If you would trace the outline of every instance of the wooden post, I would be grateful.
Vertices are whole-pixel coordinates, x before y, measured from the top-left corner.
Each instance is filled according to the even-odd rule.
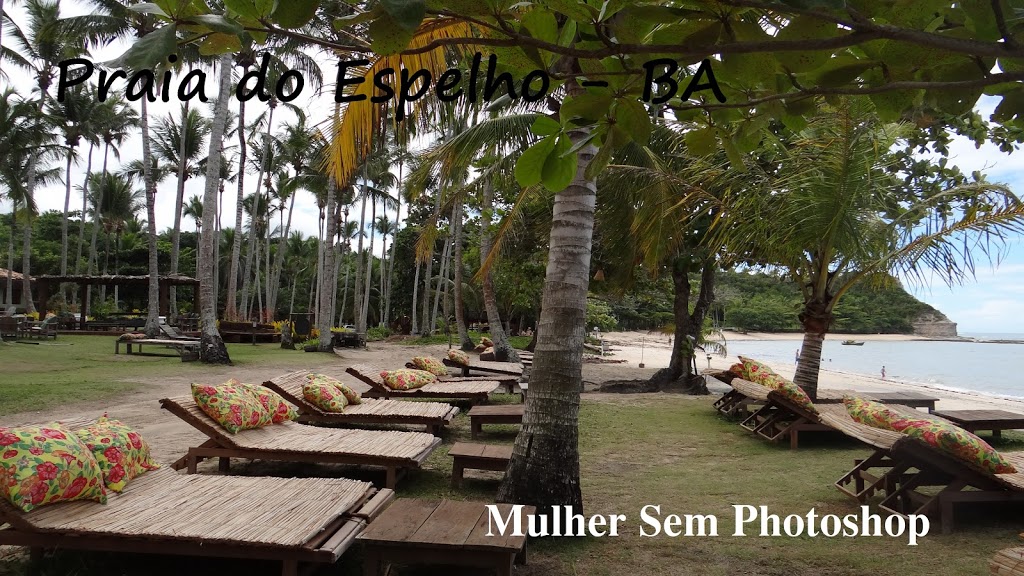
[[[49,280],[36,279],[36,287],[39,303],[39,305],[35,307],[40,311],[41,316],[40,320],[45,319],[47,308],[47,302],[49,295]]]
[[[169,289],[165,282],[159,281],[159,309],[160,315],[167,317],[169,313]]]
[[[87,316],[89,304],[87,297],[88,287],[88,283],[81,283],[79,287],[80,293],[80,330],[84,331],[87,326]]]

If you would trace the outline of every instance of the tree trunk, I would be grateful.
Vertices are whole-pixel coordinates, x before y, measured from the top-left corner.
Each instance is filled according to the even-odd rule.
[[[217,198],[222,157],[221,151],[227,119],[231,81],[231,55],[222,55],[219,59],[219,93],[214,113],[210,136],[203,206],[202,228],[208,232],[202,236],[200,247],[200,325],[201,329],[200,358],[206,364],[231,364],[226,347],[217,327],[217,287],[213,280],[215,264],[213,244],[216,236],[209,232],[214,229],[217,215]]]
[[[25,212],[25,220],[23,228],[23,245],[22,268],[23,279],[22,284],[22,298],[28,315],[37,311],[33,301],[33,294],[31,289],[30,276],[30,266],[31,244],[33,228],[31,217],[32,217],[26,205]],[[41,301],[41,304],[45,309],[46,303]]]
[[[185,157],[187,148],[187,126],[190,100],[184,100],[179,129],[179,135],[180,139],[178,155],[177,181],[175,211],[172,232],[169,274],[175,276],[178,272],[178,265],[180,250],[181,219],[184,200],[184,194],[186,178],[186,166]],[[169,289],[169,299],[170,303],[169,316],[175,318],[178,314],[177,305],[176,286],[172,285]],[[219,182],[219,172],[216,178]]]
[[[345,278],[342,291],[342,300],[339,317],[339,325],[344,325],[344,317],[347,306],[349,283],[351,268],[350,266],[346,265],[345,274]]]
[[[699,342],[705,317],[714,300],[714,286],[716,263],[712,258],[702,262],[700,291],[692,313],[690,309],[690,294],[692,288],[689,279],[689,258],[677,257],[672,265],[673,293],[673,309],[675,326],[672,351],[669,366],[656,372],[650,379],[650,383],[660,389],[667,386],[680,387],[685,391],[692,394],[706,394],[707,390],[703,378],[695,376],[692,369],[695,357],[695,344]]]
[[[814,300],[805,304],[804,308],[800,315],[800,320],[804,330],[803,342],[801,347],[799,360],[793,382],[802,388],[812,401],[816,400],[822,348],[824,339],[833,318],[829,304],[831,297],[827,295],[824,303],[820,300]]]
[[[69,147],[66,160],[66,173],[65,177],[66,189],[62,220],[61,225],[61,276],[67,275],[68,247],[68,216],[70,207],[71,189],[71,172],[73,149]]]
[[[272,299],[269,303],[269,307],[272,313],[276,315],[276,306],[279,293],[279,284],[284,262],[284,258],[287,250],[287,240],[290,230],[295,200],[297,194],[297,190],[291,193],[288,212],[287,221],[280,240],[275,258],[273,277],[273,288]]]
[[[417,301],[421,263],[419,258],[415,258],[416,262],[414,278],[412,301],[412,314],[411,312],[412,321],[411,334],[418,334],[419,332],[418,320],[419,316],[417,309]]]
[[[375,232],[373,224],[376,216],[376,203],[375,199],[371,201],[371,220],[369,249],[367,255],[365,282],[363,298],[362,315],[360,321],[357,325],[360,331],[365,332],[368,325],[368,314],[371,290],[373,283],[373,251],[375,236]]]
[[[232,244],[225,308],[225,318],[235,322],[238,318],[237,305],[237,293],[241,251],[241,244],[243,240],[244,182],[247,151],[244,120],[245,116],[245,101],[239,101],[238,126],[237,130],[239,143],[239,172],[237,178],[237,192],[235,222],[235,232]]]
[[[149,258],[148,259],[148,307],[145,331],[148,338],[156,338],[160,337],[159,318],[160,313],[159,304],[159,277],[157,231],[155,219],[156,186],[152,169],[152,159],[150,142],[147,98],[141,98],[141,117],[143,169],[143,174],[146,196]]]
[[[321,296],[320,307],[317,314],[317,326],[319,334],[318,352],[333,352],[331,325],[333,314],[331,307],[331,298],[322,297],[330,287],[336,286],[337,282],[334,266],[334,258],[324,257],[324,268],[319,279],[321,286]],[[324,252],[331,246],[337,233],[336,183],[332,173],[328,184],[326,208],[327,212],[327,219],[325,235],[326,246]],[[340,105],[336,103],[334,109],[333,122],[335,129],[340,121]]]
[[[445,241],[441,256],[441,263],[437,281],[437,286],[435,290],[434,295],[431,317],[431,326],[436,328],[438,315],[438,306],[441,300],[445,287],[450,248],[450,238]]]
[[[501,320],[497,304],[491,271],[487,269],[482,276],[482,289],[490,336],[494,344],[494,351],[495,359],[499,361],[519,361],[518,355],[508,342]],[[493,193],[492,184],[489,177],[484,184],[482,198],[480,239],[480,248],[481,266],[485,263],[492,248],[491,227],[492,223]],[[589,263],[589,240],[588,242],[587,259]]]
[[[269,145],[276,100],[271,99],[268,116],[267,127],[264,137],[260,168],[253,205],[250,228],[250,240],[245,273],[243,278],[242,295],[243,306],[248,310],[248,302],[250,294],[250,280],[256,275],[250,275],[254,260],[258,275],[258,255],[253,255],[258,243],[257,224],[259,213],[260,190],[267,166],[269,151]],[[258,289],[253,294],[258,293]]]
[[[90,142],[86,170],[82,188],[82,210],[80,220],[78,244],[77,246],[74,273],[76,275],[80,274],[81,268],[81,261],[83,254],[83,248],[85,236],[85,223],[87,208],[88,188],[88,184],[91,174],[92,158],[95,144]],[[77,290],[73,295],[77,295]]]
[[[9,237],[7,260],[6,287],[5,301],[5,308],[10,309],[13,305],[13,273],[14,251],[14,241],[16,230],[17,203],[12,202],[11,217],[11,227]]]
[[[460,349],[467,351],[472,350],[474,346],[473,341],[469,338],[464,309],[462,288],[464,267],[463,262],[463,207],[461,202],[457,202],[454,211],[453,219],[454,273],[454,314],[456,319]]]
[[[365,327],[360,322],[362,317],[363,285],[363,240],[365,225],[366,202],[369,191],[366,189],[365,180],[362,185],[362,192],[361,211],[356,256],[356,266],[353,295],[353,306],[354,322],[357,332],[365,332]]]
[[[568,506],[577,514],[583,514],[579,469],[578,419],[582,378],[582,354],[586,325],[586,298],[588,289],[596,197],[596,180],[586,178],[585,169],[597,151],[594,145],[586,144],[577,151],[578,165],[576,177],[566,189],[555,194],[549,252],[538,332],[538,339],[522,427],[517,437],[512,457],[497,495],[497,501],[535,505],[542,515],[554,505]],[[588,136],[587,129],[575,129],[569,133],[575,145]]]
[[[394,270],[395,262],[395,254],[397,242],[397,234],[399,230],[402,191],[400,189],[396,195],[398,204],[396,210],[395,233],[392,242],[391,253],[389,257],[389,261],[385,291],[384,322],[385,326],[389,325]],[[401,182],[402,172],[402,163],[399,161],[399,182]]]

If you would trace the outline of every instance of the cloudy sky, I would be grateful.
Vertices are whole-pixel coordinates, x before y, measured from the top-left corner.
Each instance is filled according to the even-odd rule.
[[[940,282],[934,282],[929,286],[906,286],[914,295],[937,308],[958,324],[960,333],[1024,333],[1019,321],[1024,315],[1024,245],[1019,237],[1011,241],[997,268],[993,269],[980,254],[976,279],[951,288]],[[967,140],[958,140],[951,148],[952,161],[968,174],[976,169],[984,171],[990,181],[1006,183],[1018,194],[1024,192],[1024,168],[994,146],[986,145],[978,149]],[[294,102],[302,108],[313,122],[324,122],[332,108],[333,83],[336,71],[336,61],[330,56],[323,55],[318,58],[324,71],[325,84],[322,94],[316,95],[307,85],[302,96]],[[318,210],[311,194],[302,192],[296,200],[292,226],[307,236],[317,236]],[[175,178],[167,178],[158,188],[156,211],[157,228],[161,230],[172,227],[175,199]],[[41,210],[62,210],[64,198],[64,186],[54,186],[36,191]],[[223,226],[232,228],[235,209],[235,185],[228,185],[223,198]],[[137,134],[121,148],[121,160],[125,162],[141,157],[141,139]],[[168,103],[157,102],[149,106],[151,118],[179,112],[180,103],[173,100]],[[24,94],[34,83],[31,78],[5,67],[9,80]],[[101,62],[117,57],[125,48],[125,44],[115,44],[93,54],[94,61]],[[83,161],[72,169],[72,184],[79,187],[84,178],[86,146],[82,149]],[[184,196],[203,195],[203,179],[189,179]],[[63,15],[76,15],[88,12],[80,3],[64,1]],[[216,95],[216,73],[210,73],[207,82],[207,95]],[[292,114],[285,112],[275,115],[275,127],[292,120]],[[250,120],[263,111],[249,101],[245,115]],[[986,116],[995,105],[994,99],[985,99],[978,106]],[[257,174],[248,174],[245,185],[247,195],[255,188]],[[19,24],[25,21],[22,8],[7,8]],[[72,195],[72,206],[82,205],[77,190]],[[194,229],[194,222],[183,218],[183,229]],[[93,157],[94,168],[101,160],[100,149]],[[3,44],[11,46],[11,36],[4,33]],[[9,204],[0,201],[0,210],[9,211]],[[237,112],[237,101],[232,98],[232,106]],[[204,113],[211,114],[208,105]]]

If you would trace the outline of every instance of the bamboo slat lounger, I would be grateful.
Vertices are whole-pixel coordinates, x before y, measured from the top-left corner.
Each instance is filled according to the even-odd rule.
[[[353,365],[345,371],[370,386],[371,390],[363,396],[374,398],[429,398],[464,399],[476,402],[486,401],[490,393],[500,386],[497,380],[444,381],[436,382],[417,389],[406,391],[393,390],[387,387],[380,376],[381,369],[366,365]]]
[[[1012,474],[992,474],[946,454],[921,441],[898,433],[875,429],[856,422],[837,408],[822,415],[823,420],[839,430],[870,445],[876,451],[869,459],[855,462],[855,468],[836,482],[837,488],[861,502],[876,491],[885,494],[878,507],[891,513],[928,515],[937,518],[943,533],[952,533],[956,504],[970,504],[1024,502],[1024,453],[1003,453],[1003,457],[1019,471]],[[870,467],[887,469],[882,475],[869,472]],[[912,409],[890,405],[891,409],[913,413]],[[849,489],[851,482],[857,487],[853,490]]]
[[[442,362],[447,366],[459,369],[463,376],[469,376],[473,373],[486,376],[497,374],[521,378],[523,374],[523,365],[519,363],[505,362],[481,361],[478,360],[473,362],[468,366],[457,363],[447,358],[443,358]]]
[[[346,479],[245,477],[181,475],[166,466],[133,479],[122,493],[108,493],[107,505],[89,501],[58,502],[23,513],[0,497],[0,545],[29,547],[35,559],[47,549],[65,549],[272,560],[283,562],[282,575],[295,576],[301,564],[335,563],[372,519],[376,518],[395,497],[391,489],[375,489],[371,483]]]
[[[405,402],[400,400],[364,398],[361,404],[346,406],[342,413],[327,412],[305,400],[301,389],[309,372],[304,370],[284,375],[263,383],[297,407],[299,414],[299,422],[310,423],[353,424],[394,424],[425,425],[430,433],[437,436],[445,425],[451,424],[452,419],[460,412],[459,408],[446,403],[436,402]]]
[[[1005,549],[998,551],[989,562],[989,568],[991,576],[1024,576],[1024,548],[1018,547]]]
[[[819,415],[807,410],[776,391],[767,389],[761,385],[737,378],[732,381],[733,388],[756,402],[763,402],[763,405],[744,419],[740,424],[746,429],[772,442],[788,439],[792,449],[798,448],[800,432],[833,432],[833,428],[821,420]],[[843,396],[852,392],[847,390],[820,390],[814,405],[817,409],[824,405],[840,403]]]
[[[509,394],[514,393],[515,387],[521,378],[515,376],[495,374],[491,374],[486,376],[454,376],[450,375],[437,377],[440,382],[496,382],[505,388],[505,392]],[[411,369],[419,369],[411,362],[406,362],[405,367]]]
[[[189,448],[187,454],[172,466],[176,469],[187,467],[188,473],[195,473],[197,464],[202,459],[218,457],[221,471],[228,471],[231,457],[265,460],[363,465],[384,467],[386,471],[386,488],[395,488],[399,474],[410,468],[418,468],[440,443],[441,439],[428,433],[378,430],[334,429],[287,422],[230,434],[201,410],[190,396],[160,400],[162,406],[210,438],[203,445]]]

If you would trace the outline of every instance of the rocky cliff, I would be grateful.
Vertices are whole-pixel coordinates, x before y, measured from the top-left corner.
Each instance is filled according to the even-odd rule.
[[[914,335],[930,338],[955,338],[958,336],[957,331],[957,324],[951,321],[939,311],[922,313],[913,323]]]

